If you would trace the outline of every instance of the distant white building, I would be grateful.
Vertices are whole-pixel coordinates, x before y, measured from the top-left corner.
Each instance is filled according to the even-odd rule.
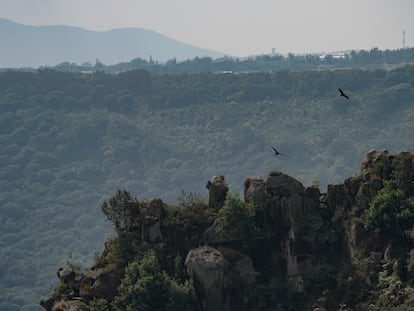
[[[325,53],[319,55],[320,60],[321,59],[324,59],[329,56],[330,57],[334,58],[335,59],[342,59],[346,58],[346,56],[345,52],[336,52],[332,53],[327,53],[329,54]]]

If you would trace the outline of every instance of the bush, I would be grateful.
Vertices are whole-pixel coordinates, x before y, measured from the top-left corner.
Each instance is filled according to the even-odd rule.
[[[114,299],[113,306],[116,311],[134,310],[147,311],[157,310],[161,311],[166,310],[170,311],[181,310],[190,310],[194,299],[192,287],[187,284],[179,284],[173,279],[168,276],[165,272],[161,270],[156,256],[148,252],[140,261],[134,261],[129,264],[125,271],[125,276],[119,288],[119,295]]]
[[[89,303],[90,311],[110,311],[112,310],[109,302],[106,300],[102,298],[98,299],[94,299]]]
[[[298,292],[290,282],[284,278],[274,277],[269,280],[269,282],[258,287],[256,292],[258,300],[254,299],[254,305],[250,306],[251,309],[282,311],[307,310],[310,310],[310,307],[307,302],[305,296],[303,292]]]
[[[102,204],[101,208],[107,219],[113,223],[117,232],[125,230],[130,216],[130,212],[134,209],[135,204],[129,192],[125,190],[120,190],[118,189],[117,193],[108,202],[106,201]]]
[[[247,251],[252,247],[253,240],[256,236],[255,215],[254,206],[241,200],[235,195],[228,193],[226,199],[224,206],[218,212],[215,222],[215,227],[218,233],[222,238],[232,240],[240,240],[246,243]]]
[[[395,184],[391,182],[385,182],[384,186],[371,201],[369,205],[369,208],[366,213],[366,222],[365,224],[368,229],[372,229],[376,232],[382,234],[388,234],[392,236],[399,235],[412,227],[414,219],[414,202],[409,198],[405,194],[402,190],[397,188]]]

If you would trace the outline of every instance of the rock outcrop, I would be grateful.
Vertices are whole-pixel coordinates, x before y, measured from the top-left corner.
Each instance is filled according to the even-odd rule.
[[[362,161],[360,173],[348,178],[341,184],[333,184],[328,186],[326,202],[330,209],[335,211],[334,220],[339,221],[341,226],[343,226],[348,253],[351,260],[358,260],[366,256],[368,251],[373,249],[364,244],[375,242],[380,243],[378,236],[364,227],[361,217],[364,212],[368,207],[369,200],[383,187],[385,182],[392,180],[397,184],[399,188],[404,189],[408,195],[412,194],[412,190],[414,178],[414,152],[403,152],[398,155],[389,154],[387,150],[373,150],[367,153],[366,158]]]
[[[81,300],[76,299],[73,299],[69,300],[60,300],[54,304],[51,310],[52,311],[89,311],[89,307],[86,303]]]
[[[209,192],[209,206],[214,209],[220,209],[224,204],[228,190],[229,190],[228,186],[224,179],[224,176],[214,176],[207,182],[206,187]]]
[[[168,206],[159,199],[148,201],[139,201],[122,192],[120,197],[126,209],[124,223],[117,222],[120,233],[129,244],[124,264],[107,262],[112,255],[116,242],[106,244],[100,263],[80,274],[68,269],[60,269],[58,275],[64,291],[56,289],[53,299],[41,302],[46,311],[61,310],[87,310],[88,302],[95,298],[103,298],[110,302],[117,294],[126,262],[139,259],[143,252],[151,250],[159,256],[173,256],[177,254],[185,259],[186,278],[190,281],[196,294],[198,311],[216,310],[221,311],[251,309],[261,310],[274,307],[259,299],[257,288],[268,287],[276,280],[289,283],[293,291],[308,298],[316,309],[336,310],[341,303],[359,305],[352,293],[369,289],[371,294],[358,299],[382,301],[383,296],[372,294],[386,289],[393,277],[406,280],[413,277],[414,239],[411,231],[397,236],[404,237],[404,247],[391,236],[382,236],[366,226],[366,212],[371,201],[387,182],[391,182],[413,201],[414,187],[414,152],[408,152],[392,155],[385,150],[379,151],[369,151],[361,166],[361,171],[340,184],[329,185],[326,193],[321,193],[317,187],[306,187],[296,179],[278,171],[270,172],[267,177],[247,177],[244,184],[244,202],[254,210],[251,235],[222,235],[215,219],[225,205],[229,188],[223,176],[215,176],[206,183],[209,194],[208,203],[194,203],[179,207]],[[176,268],[164,258],[160,258],[162,268],[170,275],[177,274]],[[411,298],[407,293],[405,298],[398,295],[400,304],[408,302]],[[312,283],[312,277],[316,278],[319,287]]]
[[[195,289],[201,310],[212,311],[223,311],[240,310],[243,304],[242,289],[242,285],[238,278],[238,274],[230,269],[231,265],[223,256],[220,251],[212,247],[206,246],[192,250],[188,254],[185,263],[190,279]]]
[[[245,182],[245,201],[254,205],[256,209],[256,214],[258,218],[258,226],[268,238],[275,237],[280,237],[277,241],[278,245],[275,249],[280,249],[282,257],[286,265],[283,269],[286,271],[288,276],[299,276],[295,251],[296,236],[299,229],[298,225],[303,221],[305,208],[305,189],[303,185],[295,179],[280,172],[270,172],[266,181],[259,179]]]
[[[92,268],[85,271],[82,275],[79,287],[79,296],[86,301],[96,298],[96,299],[103,298],[111,300],[115,297],[118,291],[118,287],[120,284],[120,280],[121,276],[117,270],[113,269],[96,268]]]
[[[373,150],[368,152],[366,158],[362,161],[360,173],[348,178],[341,184],[329,185],[325,201],[329,209],[333,211],[332,221],[341,233],[343,247],[340,252],[344,263],[348,262],[348,273],[341,272],[338,276],[338,292],[349,292],[370,289],[373,294],[367,300],[371,299],[379,306],[378,310],[387,310],[394,306],[407,305],[412,306],[413,295],[402,294],[412,290],[403,286],[403,280],[408,280],[411,272],[410,264],[414,240],[411,234],[413,227],[407,232],[402,232],[397,226],[392,234],[381,234],[366,225],[366,219],[367,211],[370,207],[370,203],[384,186],[390,183],[394,188],[399,190],[412,200],[414,180],[414,152],[402,152],[398,154],[389,154],[387,150]],[[389,296],[383,294],[393,291],[397,285],[401,293]],[[413,217],[407,213],[405,217]],[[411,211],[411,214],[414,210],[414,204]]]

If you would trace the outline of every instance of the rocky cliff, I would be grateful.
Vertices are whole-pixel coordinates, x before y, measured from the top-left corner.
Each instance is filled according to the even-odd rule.
[[[207,182],[209,197],[207,201],[194,195],[188,195],[175,205],[168,205],[159,200],[137,200],[125,191],[120,191],[101,207],[114,226],[117,235],[106,242],[105,249],[92,267],[82,272],[66,267],[58,270],[59,283],[50,299],[40,302],[45,311],[72,310],[121,310],[120,304],[123,286],[128,266],[143,259],[147,252],[154,254],[164,276],[181,284],[189,284],[194,299],[184,306],[188,310],[390,310],[409,310],[414,307],[414,250],[413,246],[414,196],[414,152],[403,152],[396,154],[375,150],[369,152],[362,163],[360,172],[339,184],[329,185],[326,193],[321,193],[317,187],[306,187],[296,179],[281,172],[270,172],[266,178],[250,177],[245,179],[243,200],[231,194],[223,176],[215,176]]]

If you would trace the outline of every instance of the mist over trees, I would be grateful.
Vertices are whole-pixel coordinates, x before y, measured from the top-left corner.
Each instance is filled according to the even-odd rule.
[[[160,62],[150,57],[148,60],[143,58],[135,58],[128,62],[123,62],[112,65],[106,65],[98,60],[95,64],[79,65],[75,63],[65,62],[53,67],[54,69],[64,71],[92,71],[97,70],[109,72],[121,72],[138,69],[144,69],[154,73],[165,74],[199,73],[202,72],[235,73],[258,72],[268,72],[284,70],[303,71],[315,70],[350,69],[391,69],[400,66],[405,63],[409,64],[414,62],[414,48],[408,48],[396,50],[381,50],[374,48],[368,51],[365,50],[340,52],[323,54],[309,54],[299,55],[291,53],[285,56],[276,53],[270,54],[258,55],[242,58],[227,56],[219,58],[205,57],[196,57],[192,59],[183,60],[179,61],[174,57],[165,62]]]
[[[133,28],[115,29],[107,31],[91,31],[76,27],[66,26],[35,26],[23,25],[0,17],[0,36],[2,40],[2,48],[0,52],[0,68],[27,67],[37,68],[41,66],[52,66],[66,61],[82,64],[89,62],[93,62],[97,59],[107,64],[114,64],[129,60],[135,57],[148,58],[152,57],[158,61],[166,61],[169,57],[174,56],[180,60],[192,59],[198,55],[212,57],[222,57],[224,53],[196,47],[173,39],[150,30],[139,28]]]

